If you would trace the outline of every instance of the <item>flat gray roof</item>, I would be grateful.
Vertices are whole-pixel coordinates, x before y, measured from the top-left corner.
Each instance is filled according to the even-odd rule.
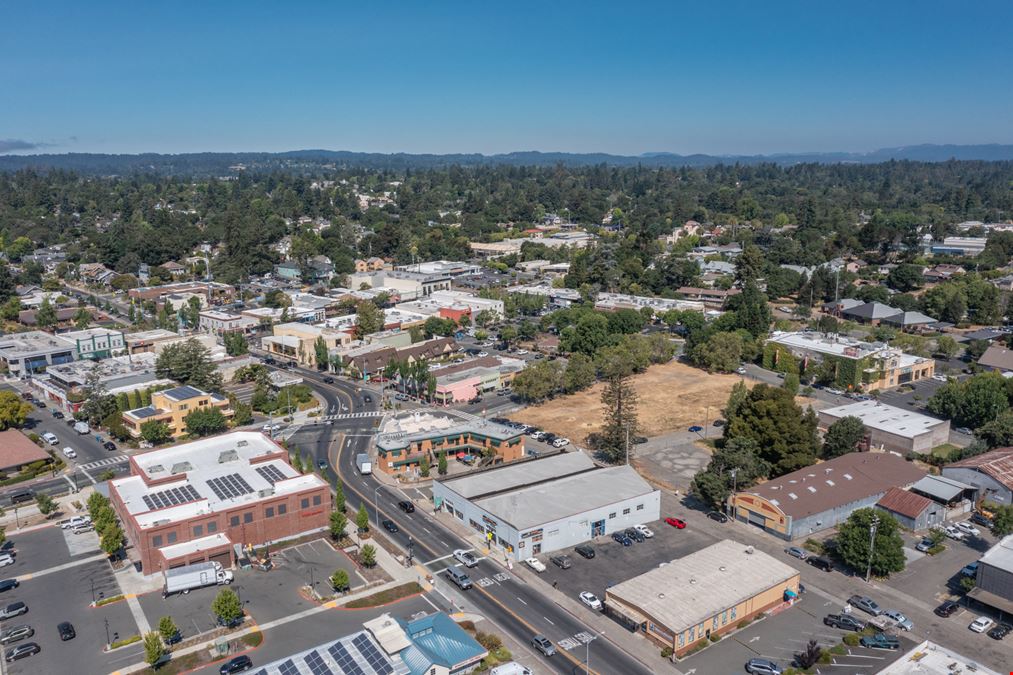
[[[469,500],[492,493],[514,489],[558,477],[563,477],[594,468],[594,462],[582,452],[571,452],[557,454],[539,459],[512,463],[454,478],[438,481],[461,496]]]
[[[674,633],[679,633],[769,589],[780,586],[789,589],[788,582],[800,574],[796,569],[753,547],[731,540],[724,540],[611,587],[606,592],[606,602],[614,597],[619,603],[648,614]]]
[[[591,510],[657,492],[630,466],[619,466],[588,471],[475,500],[475,504],[520,531],[539,525],[581,514]]]
[[[881,431],[905,438],[912,439],[932,430],[936,427],[948,424],[948,421],[923,415],[904,409],[883,404],[874,400],[868,400],[822,410],[820,413],[839,419],[850,416],[859,418],[865,427]]]
[[[928,475],[923,478],[911,486],[911,490],[919,492],[948,502],[958,496],[965,490],[974,488],[958,481],[941,476]]]
[[[1005,571],[1013,573],[1013,535],[1007,535],[991,548],[980,558],[979,562],[987,564]]]

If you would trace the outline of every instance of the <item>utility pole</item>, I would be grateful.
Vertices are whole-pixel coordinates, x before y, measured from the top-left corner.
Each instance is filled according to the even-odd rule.
[[[866,583],[869,583],[871,575],[872,558],[873,558],[876,533],[879,522],[879,517],[874,515],[870,525],[870,549],[867,570],[865,579]]]

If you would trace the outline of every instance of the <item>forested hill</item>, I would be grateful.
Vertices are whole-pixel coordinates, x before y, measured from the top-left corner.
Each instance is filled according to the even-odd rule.
[[[191,176],[213,176],[232,175],[242,170],[258,171],[281,171],[309,174],[335,169],[368,169],[393,170],[445,168],[451,166],[552,166],[560,164],[573,167],[601,165],[659,167],[702,167],[733,164],[752,165],[771,163],[782,165],[851,163],[866,164],[892,161],[939,162],[953,160],[1013,161],[1013,145],[928,145],[921,145],[881,149],[866,153],[818,153],[722,156],[701,154],[685,155],[661,152],[630,156],[599,153],[519,152],[493,155],[471,154],[391,154],[320,150],[304,150],[276,153],[248,152],[244,153],[130,154],[99,154],[79,153],[0,156],[0,171],[14,171],[28,168],[72,170],[79,173],[103,175],[121,175],[143,173]]]

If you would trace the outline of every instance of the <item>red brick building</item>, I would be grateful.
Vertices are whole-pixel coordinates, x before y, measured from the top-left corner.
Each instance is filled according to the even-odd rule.
[[[328,484],[315,474],[300,475],[288,462],[288,451],[259,432],[240,431],[131,456],[131,476],[109,482],[110,498],[128,539],[139,555],[143,574],[155,574],[161,570],[212,559],[228,567],[233,563],[235,546],[258,546],[327,528],[332,500]]]

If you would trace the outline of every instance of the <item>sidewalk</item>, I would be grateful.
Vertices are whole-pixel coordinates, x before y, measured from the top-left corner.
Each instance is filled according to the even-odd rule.
[[[39,512],[37,504],[33,501],[21,506],[13,507],[4,507],[4,513],[0,518],[0,528],[7,530],[8,535],[15,533],[24,533],[52,526],[58,521],[75,515],[87,513],[87,500],[94,490],[94,486],[88,486],[75,493],[54,497],[57,508],[48,520]],[[82,509],[78,510],[72,505],[75,501],[81,504]],[[29,486],[30,482],[23,484]]]

